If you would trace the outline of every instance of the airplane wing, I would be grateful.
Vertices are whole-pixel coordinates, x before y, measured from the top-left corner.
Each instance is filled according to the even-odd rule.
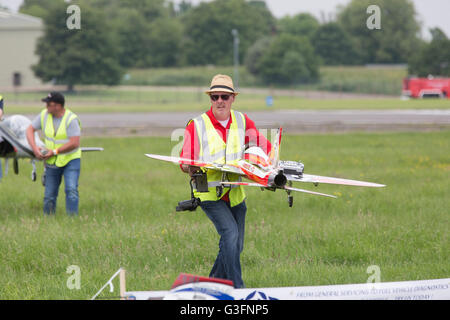
[[[23,153],[28,155],[29,157],[34,158],[34,154],[32,150],[27,146],[21,143],[15,136],[7,127],[2,124],[0,124],[0,136],[10,144],[14,147],[16,152],[20,151]]]
[[[234,185],[249,186],[260,187],[264,188],[268,186],[262,184],[249,182],[232,182],[224,181],[220,183],[224,185]]]
[[[284,186],[284,188],[279,188],[281,189],[285,189],[285,190],[301,192],[310,194],[324,196],[333,198],[337,198],[337,197],[332,195],[321,193],[316,192],[302,189],[290,187],[288,186]],[[263,188],[267,186],[260,184],[256,183],[242,182],[221,182],[221,184],[228,185],[239,185],[246,186],[263,187]]]
[[[206,162],[177,157],[159,155],[151,154],[144,154],[148,157],[153,159],[165,161],[174,163],[179,164],[185,164],[193,166],[196,166],[208,169],[217,170],[223,172],[233,173],[245,176],[245,174],[237,167],[230,165],[214,163],[215,162]]]
[[[33,152],[29,146],[28,143],[24,144],[21,140],[17,138],[13,132],[6,126],[0,123],[0,136],[11,144],[16,150],[16,152],[20,150],[22,153],[26,154],[33,159],[35,157]],[[80,151],[84,152],[103,151],[104,149],[100,147],[82,147]],[[45,147],[37,135],[35,136],[36,144],[40,147]]]
[[[84,152],[102,151],[104,151],[104,149],[100,147],[81,147],[81,151]]]
[[[285,186],[284,189],[288,190],[301,192],[311,194],[324,196],[333,198],[337,198],[337,197],[332,195],[321,193],[311,191],[307,190],[301,189]]]
[[[358,186],[367,187],[384,187],[386,185],[369,182],[353,180],[322,176],[314,175],[304,174],[300,177],[293,175],[286,175],[287,179],[290,181],[306,182],[319,183],[333,184],[344,185]]]

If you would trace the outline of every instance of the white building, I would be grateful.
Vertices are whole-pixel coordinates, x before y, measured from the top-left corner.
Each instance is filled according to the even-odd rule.
[[[6,89],[12,89],[14,86],[27,87],[39,86],[43,83],[35,76],[30,67],[38,62],[38,57],[35,53],[37,39],[43,35],[44,29],[44,25],[42,19],[35,17],[18,13],[13,13],[0,9],[0,88]]]

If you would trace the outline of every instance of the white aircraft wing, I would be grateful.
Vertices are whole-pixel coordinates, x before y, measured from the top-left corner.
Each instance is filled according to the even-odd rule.
[[[21,141],[19,141],[13,132],[10,131],[8,127],[3,124],[0,124],[0,136],[11,145],[11,146],[16,149],[14,151],[19,153],[23,156],[27,156],[31,158],[34,158],[34,154],[27,143],[26,144]]]
[[[312,191],[301,189],[285,186],[284,189],[294,191],[306,193],[316,195],[324,196],[333,198],[337,198],[336,196],[322,193],[320,193]]]
[[[301,192],[316,195],[324,196],[333,198],[337,198],[337,197],[332,195],[321,193],[316,192],[287,186],[283,186],[285,187],[279,189],[285,189],[285,190]],[[258,183],[244,182],[220,182],[224,185],[240,185],[244,186],[263,187],[261,188],[268,187]]]
[[[104,149],[100,147],[81,147],[81,151],[84,152],[89,152],[100,151],[104,151]]]
[[[223,172],[233,173],[245,176],[245,174],[237,167],[230,165],[214,163],[215,162],[208,162],[193,160],[185,158],[176,157],[159,155],[151,154],[144,154],[148,157],[153,159],[165,161],[174,163],[179,164],[185,164],[193,166],[196,166],[208,169],[217,170]]]
[[[224,185],[234,185],[247,186],[260,187],[265,188],[268,187],[262,184],[250,182],[232,182],[224,181],[220,183]]]
[[[370,187],[384,187],[386,185],[369,182],[354,180],[345,179],[330,177],[321,176],[315,175],[303,174],[302,177],[291,175],[286,175],[288,180],[293,181],[303,182],[322,183],[330,184],[347,185],[355,186]]]

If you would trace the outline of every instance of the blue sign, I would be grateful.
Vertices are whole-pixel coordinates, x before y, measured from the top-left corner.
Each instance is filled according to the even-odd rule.
[[[270,107],[273,106],[273,97],[271,96],[267,96],[266,99],[266,106]]]

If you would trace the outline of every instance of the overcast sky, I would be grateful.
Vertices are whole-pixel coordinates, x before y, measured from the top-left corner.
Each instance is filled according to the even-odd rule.
[[[351,0],[265,0],[273,14],[277,17],[281,17],[285,15],[292,15],[301,12],[308,12],[320,19],[324,16],[327,20],[335,11],[336,6],[340,4],[346,4]],[[419,20],[423,22],[423,35],[428,38],[429,37],[428,28],[439,26],[450,38],[450,0],[413,0],[417,11]],[[9,7],[16,12],[23,0],[0,0],[0,4]],[[195,4],[204,1],[210,0],[189,0]],[[175,3],[179,3],[182,0],[174,0]]]

